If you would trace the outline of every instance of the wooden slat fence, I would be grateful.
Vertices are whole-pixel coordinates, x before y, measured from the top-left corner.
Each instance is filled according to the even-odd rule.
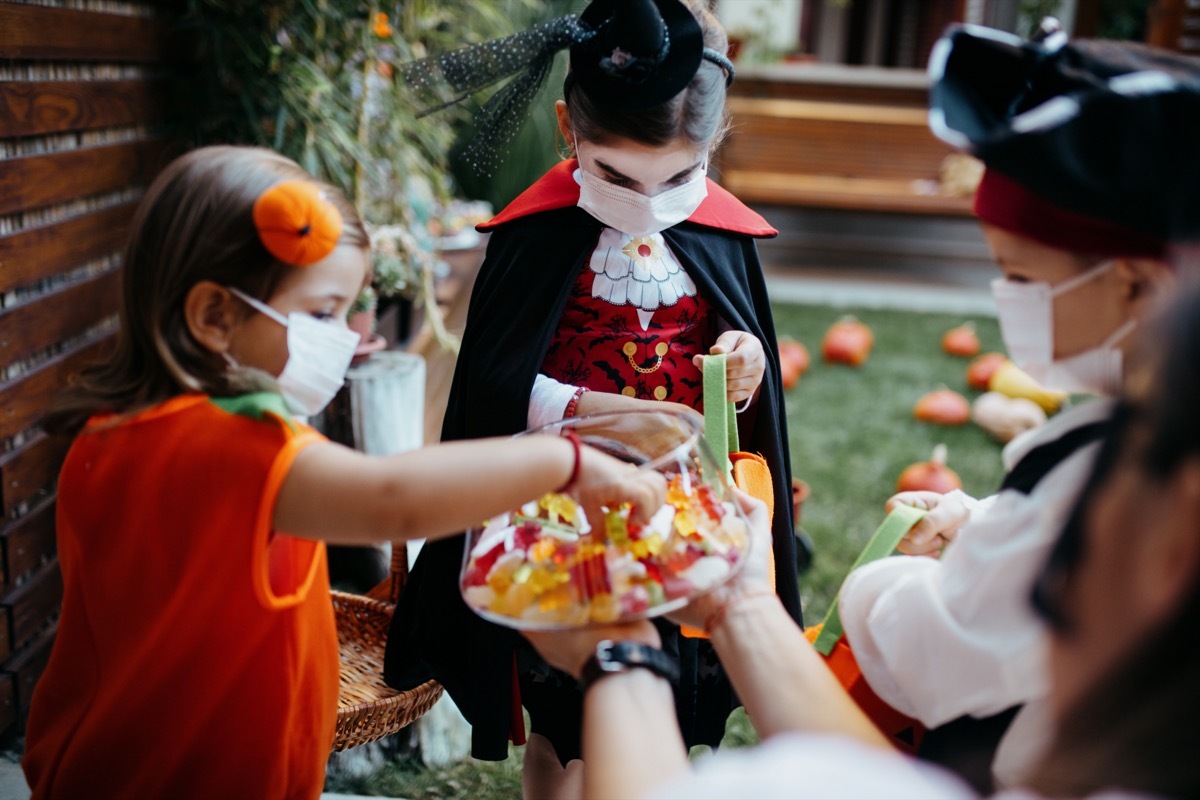
[[[115,331],[121,250],[138,199],[170,154],[167,141],[167,77],[173,4],[130,0],[47,0],[0,2],[0,526],[0,735],[20,730],[52,643],[63,592],[54,539],[55,481],[68,443],[43,433],[38,424],[48,403],[83,366],[106,355]]]
[[[1156,0],[1148,11],[1148,43],[1200,57],[1200,0]]]

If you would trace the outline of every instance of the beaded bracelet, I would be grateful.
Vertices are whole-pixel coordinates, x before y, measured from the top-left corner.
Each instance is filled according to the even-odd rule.
[[[575,416],[577,412],[577,406],[582,395],[589,390],[587,387],[579,387],[576,391],[567,405],[564,413],[563,418],[570,418]]]
[[[572,443],[574,452],[574,460],[572,470],[567,480],[561,487],[556,490],[556,493],[564,493],[569,491],[574,485],[578,479],[580,473],[581,463],[581,442],[576,432],[571,429],[567,429],[561,434]]]

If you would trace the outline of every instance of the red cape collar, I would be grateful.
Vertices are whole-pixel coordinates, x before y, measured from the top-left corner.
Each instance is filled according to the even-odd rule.
[[[556,165],[492,219],[477,226],[478,231],[487,232],[516,219],[551,210],[575,206],[579,200],[580,189],[573,176],[578,161],[571,158]],[[689,222],[711,228],[754,237],[774,237],[778,232],[767,221],[709,178],[707,179],[708,194],[694,213],[688,218]]]

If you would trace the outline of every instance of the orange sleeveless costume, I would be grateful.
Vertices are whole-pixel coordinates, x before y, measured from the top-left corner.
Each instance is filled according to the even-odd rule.
[[[273,533],[271,524],[278,493],[295,457],[306,445],[325,440],[312,429],[292,421],[278,395],[258,394],[219,400],[197,395],[180,396],[129,418],[93,419],[73,444],[61,472],[57,513],[59,553],[64,581],[63,611],[50,661],[33,695],[23,766],[35,797],[314,798],[320,794],[334,732],[339,678],[337,644],[323,543]]]

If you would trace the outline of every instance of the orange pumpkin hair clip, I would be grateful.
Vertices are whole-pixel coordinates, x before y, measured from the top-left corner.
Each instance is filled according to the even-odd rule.
[[[292,266],[308,266],[328,256],[339,241],[343,226],[341,214],[315,183],[302,180],[287,180],[269,187],[257,199],[253,208],[253,219],[260,239],[268,251],[279,260]]]

